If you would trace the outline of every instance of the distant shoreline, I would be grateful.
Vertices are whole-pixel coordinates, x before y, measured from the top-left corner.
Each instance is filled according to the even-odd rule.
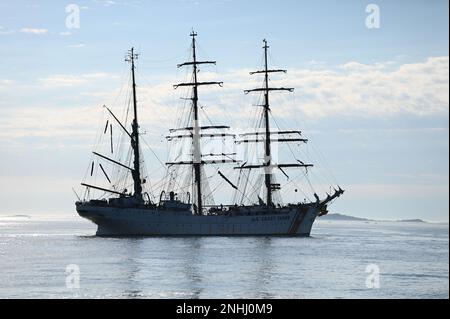
[[[319,220],[336,221],[349,221],[380,222],[391,222],[412,223],[436,223],[434,222],[428,222],[421,219],[411,219],[389,220],[377,220],[364,218],[356,217],[348,215],[336,213],[332,214],[328,214],[323,216],[319,218]],[[449,223],[447,222],[435,222],[440,224],[445,223]]]
[[[31,217],[30,215],[18,214],[14,215],[0,215],[0,217],[7,218],[26,218],[30,219]]]

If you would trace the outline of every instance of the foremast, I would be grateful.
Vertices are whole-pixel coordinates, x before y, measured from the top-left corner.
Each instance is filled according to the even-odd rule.
[[[126,165],[106,156],[96,152],[92,152],[95,156],[126,169],[130,171],[132,176],[134,192],[131,196],[139,203],[143,201],[142,190],[143,192],[142,185],[140,163],[139,125],[138,123],[137,100],[136,88],[135,69],[136,69],[135,62],[139,55],[134,53],[134,48],[132,47],[127,53],[125,61],[130,63],[131,67],[133,103],[133,114],[132,129],[131,134],[127,129],[108,107],[104,105],[104,106],[113,118],[130,138],[132,150],[133,150],[133,168]],[[113,190],[84,183],[81,183],[82,186],[103,191],[108,193],[115,194],[122,196],[127,196],[126,190],[121,191]],[[110,124],[111,138],[111,155],[113,152],[112,124]],[[99,164],[102,171],[111,185],[111,181],[103,167]],[[109,121],[107,121],[104,133],[107,131]],[[91,175],[93,174],[94,162],[92,162]]]
[[[132,81],[133,101],[134,118],[132,123],[131,144],[133,150],[134,158],[133,166],[132,175],[134,186],[134,197],[139,200],[143,199],[142,198],[142,182],[140,176],[140,162],[139,139],[139,127],[138,123],[137,102],[136,88],[135,73],[135,61],[138,57],[138,55],[134,53],[134,48],[131,48],[125,60],[131,64]]]

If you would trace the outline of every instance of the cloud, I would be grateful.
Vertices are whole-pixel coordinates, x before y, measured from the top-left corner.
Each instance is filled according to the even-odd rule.
[[[295,94],[273,93],[272,97],[273,111],[276,115],[287,118],[292,114],[299,111],[310,117],[347,116],[366,117],[387,117],[407,114],[420,116],[429,115],[448,114],[449,108],[449,56],[442,57],[431,57],[421,62],[398,65],[390,61],[380,63],[366,64],[355,62],[350,62],[334,68],[320,69],[297,69],[289,70],[287,74],[272,76],[271,85],[277,87],[290,87],[295,88]],[[224,80],[224,88],[214,87],[200,90],[202,99],[230,112],[237,108],[244,109],[257,101],[257,94],[252,97],[243,97],[242,90],[260,87],[262,78],[248,75],[248,69],[230,71],[218,74],[202,70],[200,74],[202,81],[209,81]],[[147,88],[149,102],[156,103],[169,103],[168,99],[173,97],[172,84],[178,82],[171,78],[169,83],[159,83],[154,87]]]
[[[398,65],[388,62],[371,64],[349,63],[333,69],[294,69],[285,74],[273,77],[272,86],[296,87],[296,94],[273,94],[272,101],[274,115],[279,118],[288,119],[295,113],[315,118],[339,116],[364,117],[376,117],[380,118],[407,115],[416,115],[414,116],[448,114],[448,57],[434,57],[418,63]],[[257,103],[258,96],[244,96],[243,90],[261,86],[261,77],[249,76],[250,69],[229,70],[221,73],[211,72],[206,68],[201,70],[200,81],[224,81],[223,88],[215,86],[200,89],[200,103],[203,111],[210,117],[216,119],[224,119],[236,129],[245,129],[254,115],[255,108],[251,106]],[[141,83],[138,75],[138,99],[143,127],[149,127],[155,132],[169,128],[176,124],[176,119],[183,111],[184,102],[179,97],[190,97],[189,88],[172,89],[174,83],[184,82],[175,76],[155,77],[150,79],[150,83]],[[85,77],[75,79],[71,77],[61,78],[51,78],[51,83],[68,84],[78,81],[83,84]],[[106,99],[113,96],[112,92],[99,90],[87,94]]]
[[[301,107],[303,112],[310,116],[353,115],[366,117],[373,116],[388,116],[402,114],[427,115],[448,113],[449,99],[448,95],[449,81],[449,61],[448,57],[432,57],[423,62],[407,64],[396,66],[390,62],[370,64],[364,64],[353,62],[342,65],[336,70],[293,70],[280,84],[296,87],[296,101]],[[293,106],[286,102],[283,107],[287,113]]]
[[[42,86],[46,88],[52,88],[65,87],[78,86],[88,84],[95,84],[95,81],[100,80],[113,79],[117,79],[117,76],[109,73],[104,73],[100,72],[98,73],[94,73],[77,75],[71,74],[57,74],[53,75],[43,78],[38,78],[38,83]]]
[[[0,126],[3,130],[0,134],[0,139],[4,139],[5,143],[11,136],[15,139],[28,138],[36,138],[45,139],[60,140],[61,143],[66,138],[74,139],[92,136],[92,130],[96,129],[98,119],[93,116],[94,114],[101,115],[101,111],[98,106],[91,106],[87,107],[71,108],[67,109],[63,107],[56,108],[40,107],[26,108],[14,110],[2,110],[0,122]],[[41,146],[46,143],[36,143],[36,146]]]
[[[2,26],[0,26],[0,35],[10,35],[15,33],[15,30],[8,30],[6,29]]]
[[[449,84],[448,57],[430,57],[422,62],[396,65],[390,62],[370,64],[350,62],[334,68],[320,69],[294,69],[285,74],[274,76],[271,85],[296,88],[296,93],[279,93],[272,96],[272,112],[278,119],[289,120],[294,113],[301,117],[318,118],[340,116],[367,118],[385,118],[408,115],[419,116],[447,116],[449,111],[449,101],[448,92]],[[0,129],[4,138],[31,136],[61,136],[76,135],[76,130],[82,130],[83,123],[96,124],[86,118],[87,106],[96,107],[103,104],[110,106],[126,105],[127,101],[125,96],[120,102],[115,101],[120,90],[119,75],[99,72],[86,74],[56,74],[38,79],[33,90],[55,90],[59,100],[47,102],[58,106],[60,101],[65,101],[65,109],[55,111],[54,107],[43,107],[43,101],[31,101],[30,105],[1,115],[3,120],[0,124]],[[199,89],[202,116],[206,119],[205,114],[219,124],[227,124],[238,130],[245,129],[253,118],[258,97],[252,95],[244,96],[243,90],[261,86],[261,77],[249,75],[249,69],[229,70],[221,73],[209,72],[207,68],[201,69],[200,81],[224,81],[224,88],[216,86]],[[182,108],[185,102],[180,97],[190,97],[189,88],[172,89],[174,83],[184,82],[175,76],[161,76],[143,79],[138,75],[138,99],[142,126],[160,135],[176,124],[176,120],[186,108]],[[0,80],[0,88],[8,86],[8,90],[18,84],[9,80]],[[8,123],[22,123],[20,128],[10,125],[4,126]],[[122,94],[129,91],[124,80]],[[64,115],[54,120],[54,112]],[[60,88],[73,88],[70,92],[61,91]],[[5,101],[1,103],[8,106],[12,101]]]
[[[94,0],[94,2],[107,7],[119,5],[126,6],[139,7],[142,5],[142,1],[138,0]]]
[[[371,198],[376,197],[382,198],[391,197],[397,198],[400,196],[413,196],[416,198],[427,198],[434,195],[439,194],[448,194],[449,190],[448,184],[446,185],[435,184],[430,185],[424,184],[415,185],[395,184],[353,184],[349,190],[353,197]]]
[[[3,86],[9,86],[14,84],[15,82],[15,81],[7,79],[0,79],[0,87]]]
[[[365,134],[369,132],[376,132],[399,133],[403,133],[407,134],[414,133],[430,133],[443,132],[448,131],[448,127],[428,127],[422,128],[424,127],[414,128],[402,128],[396,127],[398,128],[346,128],[336,130],[340,133],[351,134]]]
[[[96,0],[95,2],[101,3],[102,4],[106,6],[111,6],[116,4],[116,1],[108,0]]]
[[[68,45],[69,48],[80,48],[85,47],[85,44],[81,43],[80,44],[76,44]]]
[[[22,28],[20,31],[20,32],[28,34],[41,35],[47,34],[48,33],[48,29],[38,28]]]
[[[324,61],[311,60],[307,62],[309,63],[307,64],[317,66],[322,66],[326,64]]]

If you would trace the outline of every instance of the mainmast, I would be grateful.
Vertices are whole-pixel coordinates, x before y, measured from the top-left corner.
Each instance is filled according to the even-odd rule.
[[[193,161],[194,175],[197,192],[197,213],[201,214],[203,205],[202,200],[202,191],[201,187],[202,183],[201,178],[201,161],[200,138],[200,134],[198,112],[198,87],[197,74],[198,70],[197,66],[196,47],[196,42],[195,38],[197,34],[193,31],[190,35],[192,38],[193,66],[193,76],[194,80],[193,91],[193,99],[192,97],[193,105],[194,120],[193,127]]]
[[[134,163],[132,172],[132,176],[134,184],[134,197],[138,199],[142,199],[142,188],[140,176],[140,164],[139,141],[139,129],[137,111],[136,81],[135,80],[135,61],[138,57],[138,55],[134,53],[134,47],[128,53],[126,61],[131,63],[132,80],[133,100],[134,118],[132,123],[131,144],[133,149],[134,157]]]
[[[192,38],[192,61],[179,64],[178,67],[189,66],[193,66],[193,82],[187,83],[183,83],[173,86],[176,88],[183,86],[191,86],[193,90],[192,94],[193,126],[188,128],[183,129],[192,131],[192,134],[188,136],[179,136],[179,138],[188,137],[192,137],[193,141],[193,148],[192,163],[187,162],[167,163],[170,165],[175,165],[190,164],[193,166],[194,174],[194,179],[197,196],[196,201],[195,214],[202,214],[203,207],[202,194],[202,182],[201,173],[202,165],[207,163],[206,161],[202,161],[200,142],[202,136],[201,131],[202,129],[215,128],[221,128],[219,127],[201,127],[200,125],[198,107],[198,87],[205,85],[222,85],[222,82],[198,82],[198,65],[203,64],[216,64],[216,61],[197,61],[196,48],[196,40],[197,32],[192,31],[190,35]],[[214,136],[209,134],[208,136]]]
[[[268,51],[269,47],[266,40],[263,40],[264,58],[264,70],[249,73],[252,74],[264,74],[264,83],[262,88],[259,88],[245,91],[246,94],[253,92],[263,92],[264,94],[263,114],[264,120],[265,130],[264,134],[258,132],[254,133],[243,134],[243,136],[253,135],[257,137],[260,135],[264,135],[265,139],[244,140],[240,142],[244,143],[255,142],[265,142],[264,152],[265,150],[264,163],[261,165],[246,165],[237,168],[240,169],[264,168],[266,195],[266,205],[272,207],[273,203],[272,197],[273,191],[280,189],[280,185],[272,182],[273,168],[279,168],[281,171],[283,168],[298,167],[309,167],[313,165],[309,164],[304,164],[301,162],[293,164],[278,164],[274,165],[272,162],[272,157],[271,142],[307,142],[307,140],[302,138],[282,138],[272,139],[271,134],[283,135],[286,134],[296,134],[301,135],[301,132],[297,131],[290,131],[272,132],[270,129],[270,122],[269,117],[270,113],[269,92],[274,91],[284,91],[293,92],[294,88],[274,88],[269,86],[269,73],[287,73],[287,70],[268,69]]]
[[[268,47],[267,42],[264,38],[264,67],[265,65],[264,74],[264,85],[265,89],[264,96],[264,109],[265,131],[265,163],[267,167],[265,167],[265,183],[267,194],[267,205],[272,205],[272,178],[271,155],[271,139],[270,135],[269,106],[269,88],[268,65]]]

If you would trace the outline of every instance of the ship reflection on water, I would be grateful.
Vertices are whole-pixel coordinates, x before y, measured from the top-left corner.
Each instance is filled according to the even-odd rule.
[[[231,246],[236,239],[224,237],[219,237],[215,239],[208,237],[146,238],[121,238],[120,246],[123,254],[119,266],[123,280],[114,284],[119,284],[120,290],[116,292],[120,298],[188,298],[195,299],[204,298],[205,287],[209,290],[216,291],[217,297],[233,298],[234,294],[242,292],[242,284],[248,285],[248,294],[254,294],[254,298],[271,298],[275,297],[270,292],[271,281],[274,276],[274,268],[270,251],[272,247],[271,243],[273,239],[269,237],[244,238],[249,254],[248,258],[235,260],[235,263],[229,262],[235,258],[227,252],[227,256],[221,256],[220,241],[228,241]],[[165,249],[160,249],[166,254],[158,257],[148,253],[148,245],[155,245],[155,240],[159,243],[164,242]],[[225,288],[224,283],[230,276],[238,280],[229,281]]]

